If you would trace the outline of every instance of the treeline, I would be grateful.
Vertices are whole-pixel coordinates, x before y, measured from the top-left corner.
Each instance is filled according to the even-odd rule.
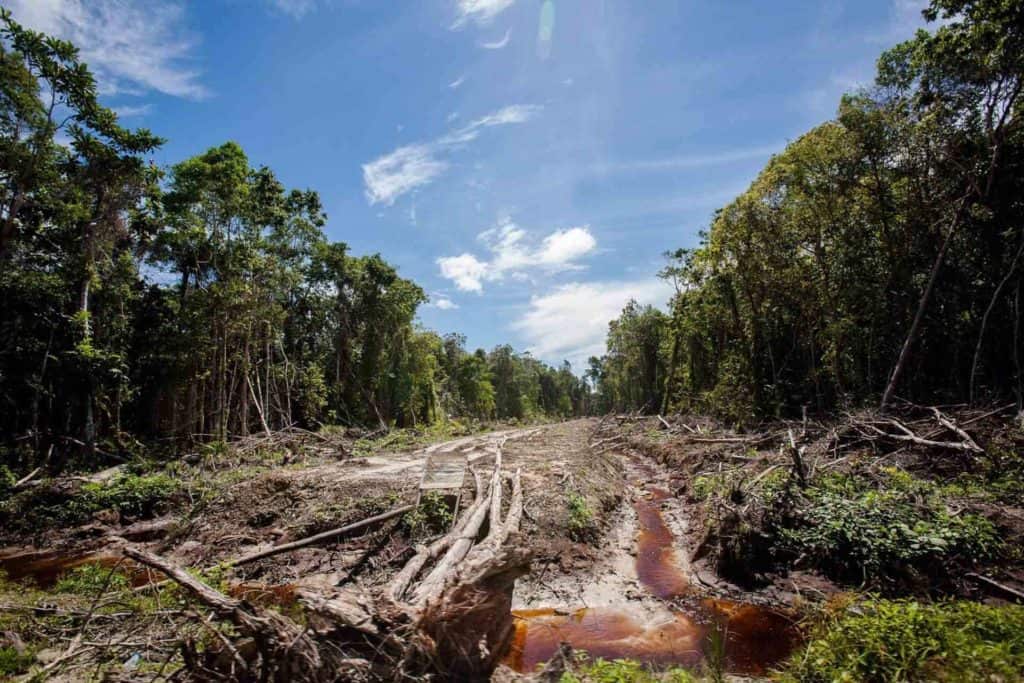
[[[1024,135],[1021,128],[1024,79],[1024,3],[1006,0],[933,0],[924,16],[946,22],[882,54],[874,87],[842,98],[836,118],[808,132],[772,159],[746,192],[718,212],[698,249],[676,251],[662,275],[678,285],[668,314],[631,305],[611,327],[606,357],[592,360],[588,374],[598,383],[600,408],[711,411],[740,421],[872,402],[885,407],[900,399],[955,403],[1014,398],[1021,404],[1024,286]]]
[[[415,326],[416,310],[428,300],[423,290],[378,256],[356,256],[325,237],[326,216],[315,191],[286,189],[269,168],[252,166],[240,146],[230,142],[163,170],[147,159],[164,142],[149,131],[124,129],[113,112],[98,103],[95,81],[72,44],[22,28],[3,10],[0,50],[0,436],[7,462],[23,466],[43,460],[57,468],[70,456],[115,453],[137,441],[160,438],[213,440],[294,425],[416,426],[458,416],[485,419],[577,415],[589,410],[587,387],[565,367],[554,369],[506,346],[470,353],[459,335],[442,336]]]

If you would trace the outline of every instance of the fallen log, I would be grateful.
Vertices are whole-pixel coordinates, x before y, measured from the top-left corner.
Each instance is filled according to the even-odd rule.
[[[474,501],[452,531],[428,546],[419,548],[417,554],[409,560],[406,564],[392,580],[385,593],[393,600],[398,601],[402,599],[410,584],[424,567],[428,561],[436,559],[443,553],[447,551],[455,540],[462,535],[465,524],[485,502],[482,476],[477,470],[473,470],[475,481],[476,496]]]
[[[336,528],[311,536],[250,554],[237,559],[229,560],[223,564],[230,567],[244,565],[268,557],[292,550],[308,546],[400,516],[415,509],[415,505],[409,504],[359,521],[345,526]]]
[[[979,574],[970,572],[963,575],[967,578],[972,579],[1008,596],[1019,602],[1024,603],[1024,592],[1021,591],[994,580],[989,577]]]
[[[443,587],[446,576],[452,572],[458,563],[464,559],[475,542],[490,511],[490,502],[500,484],[500,467],[496,468],[483,503],[467,520],[465,525],[446,552],[444,556],[422,581],[413,595],[412,602],[417,605],[422,605],[437,594]]]

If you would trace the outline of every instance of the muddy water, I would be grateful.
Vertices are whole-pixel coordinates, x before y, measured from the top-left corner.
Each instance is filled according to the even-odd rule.
[[[575,649],[587,651],[591,657],[634,659],[656,667],[680,666],[694,667],[700,664],[715,641],[722,642],[725,668],[733,674],[762,675],[787,656],[796,644],[797,634],[791,618],[783,613],[754,605],[711,599],[700,599],[694,592],[675,547],[675,537],[662,515],[662,502],[672,496],[669,492],[648,482],[658,476],[653,466],[645,461],[634,461],[631,468],[642,476],[635,484],[639,492],[633,505],[639,526],[636,542],[635,568],[641,585],[652,596],[671,603],[671,608],[654,617],[622,607],[585,608],[569,612],[546,609],[514,611],[515,633],[505,663],[520,672],[531,671],[554,655],[563,641],[571,644]]]
[[[689,582],[680,567],[674,546],[674,536],[662,517],[660,506],[661,501],[669,496],[668,492],[656,487],[649,487],[647,496],[639,499],[633,504],[638,517],[640,530],[637,540],[636,571],[642,585],[654,596],[663,599],[670,599],[684,595],[689,590]]]

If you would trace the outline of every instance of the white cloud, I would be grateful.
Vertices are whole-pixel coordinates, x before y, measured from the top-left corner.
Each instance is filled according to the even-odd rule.
[[[458,28],[462,26],[468,21],[472,20],[479,24],[486,24],[514,4],[516,0],[457,0],[457,17],[452,28]]]
[[[490,50],[501,50],[509,44],[511,35],[511,29],[508,29],[504,35],[500,40],[492,42],[482,42],[478,43],[479,47]]]
[[[431,142],[403,146],[362,166],[366,197],[371,205],[379,203],[391,206],[397,198],[406,193],[428,184],[447,170],[448,164],[442,157],[455,149],[476,139],[483,128],[526,122],[543,108],[533,105],[512,105],[477,119]]]
[[[155,91],[178,97],[201,98],[208,92],[199,81],[199,73],[190,65],[194,41],[185,28],[185,4],[179,0],[9,0],[7,4],[17,21],[36,30],[69,40],[80,49],[82,60],[88,64],[96,76],[101,92],[105,94]]]
[[[576,368],[582,367],[588,357],[594,355],[599,356],[604,353],[608,322],[619,315],[626,304],[632,299],[641,304],[663,305],[669,298],[672,292],[669,284],[657,278],[634,281],[574,282],[557,288],[551,293],[533,297],[528,311],[513,324],[513,329],[523,336],[531,354],[554,363],[567,358]]]
[[[459,308],[459,306],[449,298],[442,294],[433,294],[431,300],[427,305],[442,310],[455,310]]]
[[[546,237],[540,250],[537,255],[542,263],[549,264],[556,264],[567,263],[593,250],[596,246],[596,241],[587,227],[575,227],[565,230],[557,231]]]
[[[652,171],[707,167],[754,159],[766,159],[772,155],[779,152],[787,145],[783,142],[772,143],[774,144],[713,152],[706,154],[685,155],[648,160],[638,160],[608,164],[596,167],[598,171],[611,172]]]
[[[449,89],[457,89],[464,83],[466,79],[466,75],[463,75],[448,84]]]
[[[433,148],[427,145],[411,145],[398,148],[390,153],[362,166],[366,196],[371,205],[379,203],[390,205],[400,196],[416,188],[427,184],[447,169],[447,163],[433,157]]]
[[[442,277],[452,280],[459,290],[482,293],[484,281],[500,281],[506,276],[523,277],[526,271],[539,268],[550,272],[555,271],[580,268],[575,261],[593,250],[596,246],[596,241],[587,226],[555,231],[544,238],[538,246],[532,248],[528,243],[528,234],[509,219],[504,219],[499,225],[479,234],[478,239],[485,244],[491,256],[485,261],[469,253],[438,259]]]
[[[436,261],[440,267],[442,276],[453,281],[459,289],[465,291],[482,292],[482,281],[487,274],[488,266],[469,253],[465,253],[458,256],[441,258]]]

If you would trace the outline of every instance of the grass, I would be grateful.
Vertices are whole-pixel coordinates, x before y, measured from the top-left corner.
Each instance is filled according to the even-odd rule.
[[[582,663],[572,672],[567,672],[562,675],[559,683],[696,683],[699,679],[685,669],[673,669],[661,672],[654,671],[633,660],[610,660],[598,659],[591,663]]]
[[[906,600],[870,600],[852,603],[848,598],[825,611],[806,646],[791,658],[785,670],[775,678],[782,683],[880,683],[892,681],[988,681],[1006,683],[1024,681],[1024,606],[991,606],[965,601],[953,601],[927,604]]]

